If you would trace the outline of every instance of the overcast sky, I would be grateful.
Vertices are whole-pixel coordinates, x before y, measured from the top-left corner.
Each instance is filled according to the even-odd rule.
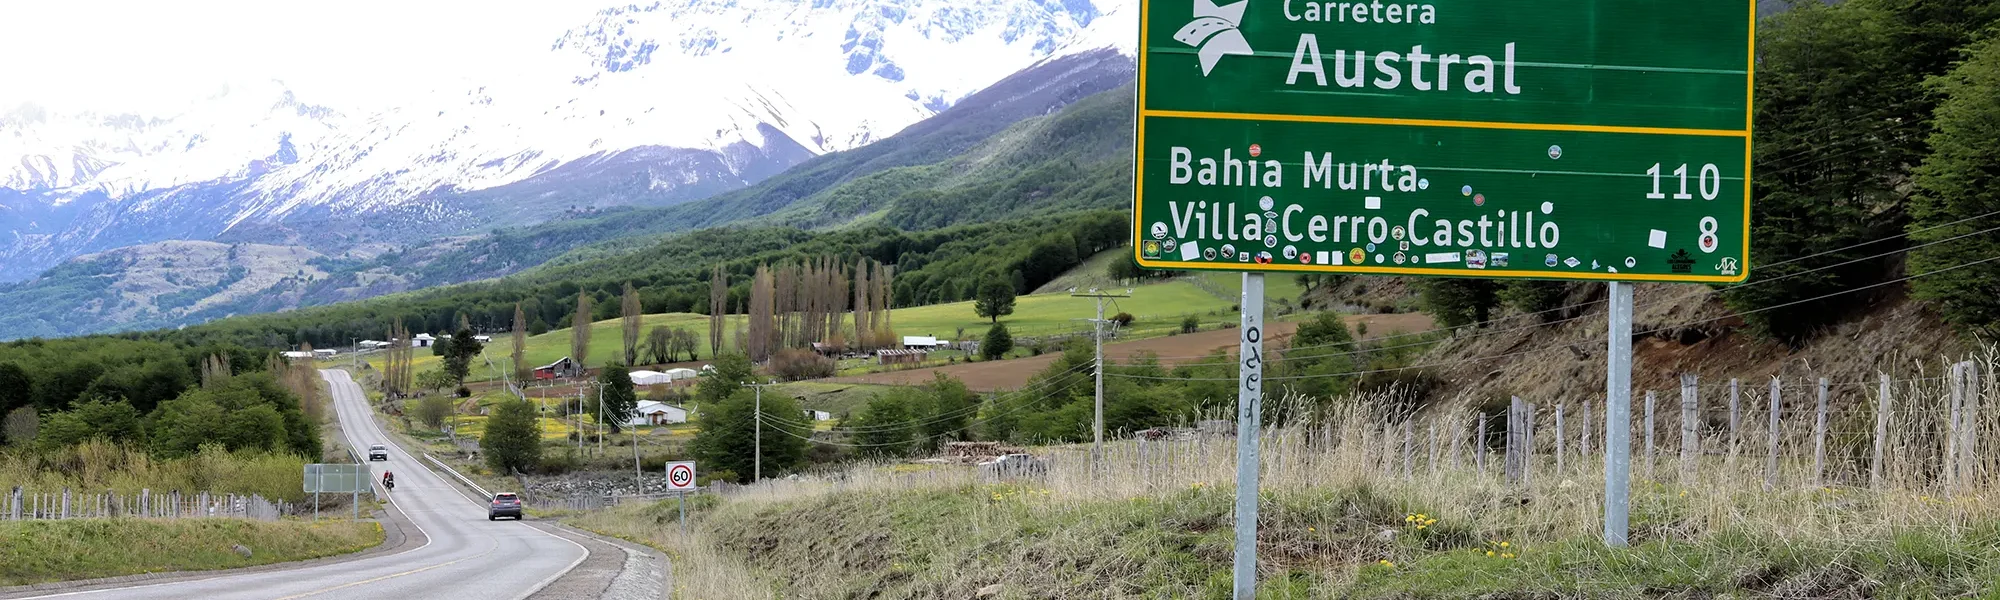
[[[568,28],[584,24],[600,2],[499,0],[345,0],[338,2],[296,2],[288,0],[8,0],[0,3],[0,108],[31,101],[55,110],[160,111],[215,92],[231,81],[282,79],[306,101],[346,108],[385,105],[413,89],[456,88],[463,82],[522,61],[547,59],[549,45]]]

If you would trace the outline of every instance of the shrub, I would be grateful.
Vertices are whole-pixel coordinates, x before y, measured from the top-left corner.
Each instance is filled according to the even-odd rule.
[[[1012,350],[1014,345],[1012,337],[1007,328],[1004,324],[995,323],[989,330],[981,344],[981,355],[988,359],[998,359]]]
[[[453,402],[448,398],[441,396],[427,396],[417,402],[414,410],[415,416],[421,423],[432,429],[440,428],[446,417],[450,415],[453,409]]]
[[[833,360],[806,349],[792,348],[780,350],[770,361],[771,369],[774,374],[786,381],[797,381],[835,376],[838,366]]]
[[[1497,295],[1499,284],[1491,280],[1479,279],[1437,279],[1424,281],[1420,286],[1425,309],[1444,327],[1457,327],[1484,323],[1490,319],[1490,312],[1499,302]]]
[[[1199,319],[1194,315],[1186,315],[1181,322],[1180,329],[1180,333],[1193,333],[1199,330]]]
[[[1542,321],[1553,321],[1558,319],[1562,313],[1553,309],[1559,308],[1566,295],[1567,287],[1564,282],[1556,281],[1526,280],[1515,280],[1503,284],[1498,291],[1498,299],[1523,314],[1541,313]]]
[[[1135,319],[1134,315],[1124,312],[1119,312],[1110,319],[1114,323],[1121,327],[1129,326]]]
[[[498,403],[488,420],[480,444],[487,465],[496,473],[529,472],[535,470],[541,458],[541,438],[537,426],[534,404],[520,400],[506,400]]]

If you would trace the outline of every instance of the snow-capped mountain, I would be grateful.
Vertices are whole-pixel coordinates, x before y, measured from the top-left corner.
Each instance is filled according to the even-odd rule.
[[[410,92],[384,110],[317,105],[274,80],[232,85],[176,111],[148,115],[84,113],[31,105],[0,114],[0,226],[14,233],[0,279],[20,279],[76,254],[167,239],[208,239],[249,228],[299,222],[376,223],[387,215],[430,236],[545,219],[571,206],[673,203],[748,185],[811,156],[868,144],[949,107],[959,99],[1046,57],[1117,43],[1129,52],[1137,20],[1128,0],[677,0],[606,8],[567,30],[555,23],[543,38],[516,41],[536,48],[540,58],[509,66],[507,77]]]

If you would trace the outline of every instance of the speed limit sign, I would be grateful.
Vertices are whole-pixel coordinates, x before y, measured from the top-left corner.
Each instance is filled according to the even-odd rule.
[[[666,471],[669,491],[690,491],[696,489],[696,478],[695,463],[691,461],[666,463]]]

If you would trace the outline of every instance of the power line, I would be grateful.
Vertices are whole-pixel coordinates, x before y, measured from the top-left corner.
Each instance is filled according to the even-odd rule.
[[[1800,300],[1688,322],[1673,326],[1635,332],[1634,336],[1654,334],[1679,328],[1774,310],[1899,283],[1919,278],[1999,260],[2000,254],[1983,259],[1834,292]],[[1566,345],[1553,346],[1458,360],[1400,367],[1322,374],[1266,378],[1267,381],[1296,380],[1369,374],[1427,368],[1442,367],[1538,353],[1570,347]],[[1235,381],[1236,378],[1160,377],[1107,373],[1108,376],[1141,379],[1195,381]]]
[[[1454,336],[1387,346],[1380,346],[1344,352],[1293,356],[1288,353],[1301,350],[1353,345],[1357,342],[1346,342],[1292,347],[1285,350],[1285,354],[1266,362],[1275,364],[1291,360],[1332,357],[1381,352],[1387,350],[1469,339],[1555,325],[1593,317],[1590,315],[1580,315],[1556,320],[1487,331],[1464,337]],[[2000,231],[2000,225],[1981,230],[1876,254],[1751,282],[1715,292],[1721,294],[1750,288],[1797,276],[1916,250],[1982,234]],[[1766,268],[1809,258],[1866,246],[1913,234],[2000,214],[2000,210],[1985,214],[1848,246],[1843,248],[1774,263]],[[1416,335],[1435,336],[1443,333],[1486,324],[1493,324],[1510,319],[1593,305],[1604,301],[1596,300],[1537,312],[1517,315],[1439,330],[1386,336],[1377,340]],[[1689,299],[1701,293],[1697,292],[1678,297],[1648,301],[1637,306],[1650,306]],[[1175,367],[1216,366],[1234,364],[1234,361],[1204,363],[1181,363]],[[1206,358],[1211,355],[1200,356],[1175,358]]]

